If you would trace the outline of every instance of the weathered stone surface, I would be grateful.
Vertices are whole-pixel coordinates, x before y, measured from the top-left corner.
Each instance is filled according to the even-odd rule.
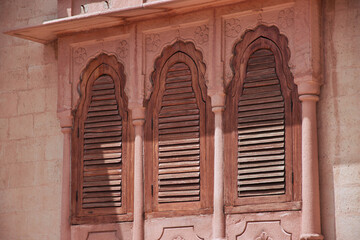
[[[9,119],[9,135],[10,139],[22,139],[35,136],[34,135],[34,120],[33,115],[27,114],[29,115],[25,115],[17,117],[13,117]]]
[[[315,71],[314,79],[323,81],[318,109],[319,152],[322,218],[322,230],[326,240],[345,239],[356,239],[360,234],[359,224],[360,220],[360,166],[359,162],[360,130],[360,86],[359,82],[360,68],[359,60],[360,52],[360,4],[358,0],[323,0],[323,45],[324,59],[320,60],[320,55],[313,52],[312,44],[318,44],[320,40],[312,35],[317,29],[310,28],[312,19],[308,7],[309,1],[298,0],[292,1],[239,1],[230,7],[222,7],[215,10],[198,8],[196,13],[181,14],[128,25],[63,37],[58,54],[65,59],[58,71],[56,43],[44,45],[0,34],[0,239],[60,239],[61,179],[63,152],[63,138],[57,116],[58,94],[60,111],[75,108],[79,95],[77,90],[81,72],[89,60],[101,52],[115,55],[124,63],[127,80],[126,91],[134,107],[142,107],[143,100],[149,97],[152,91],[151,74],[154,69],[154,61],[165,47],[178,40],[194,42],[203,55],[206,66],[206,82],[210,91],[222,91],[233,78],[231,63],[234,44],[239,41],[246,30],[253,29],[260,24],[277,26],[282,34],[287,35],[291,57],[289,65],[297,80],[309,78],[311,70]],[[36,24],[56,17],[58,2],[64,11],[63,16],[71,16],[71,6],[61,5],[72,1],[17,0],[13,1],[0,1],[0,32]],[[188,239],[176,231],[186,223],[188,227],[184,231],[194,224],[194,230],[186,236],[211,239],[211,215],[170,218],[146,219],[146,239],[160,238],[164,230],[163,238]],[[284,238],[298,238],[300,234],[299,225],[300,211],[259,214],[239,214],[227,215],[227,234],[230,239],[241,238],[241,230],[247,223],[281,221],[281,227],[285,228]],[[72,226],[72,239],[132,239],[132,222],[120,224]],[[135,1],[107,1],[110,5],[94,0],[86,5],[88,12],[107,11],[126,6],[139,6],[144,3],[155,3],[159,0]],[[271,230],[262,231],[260,223],[255,226],[257,233],[250,235],[252,239],[277,239]],[[73,14],[81,14],[80,1],[76,0]],[[86,49],[81,57],[71,56],[78,49]],[[321,77],[319,71],[322,66],[324,70]],[[311,84],[301,88],[306,90]]]
[[[6,92],[4,93],[0,93],[0,108],[1,116],[2,118],[6,117],[10,117],[15,116],[17,115],[18,97],[16,93],[10,92]]]
[[[60,189],[62,163],[58,148],[62,149],[62,138],[56,116],[57,88],[57,65],[55,57],[54,45],[50,44],[46,46],[26,40],[10,37],[1,33],[8,30],[35,24],[39,24],[44,20],[54,18],[56,14],[57,1],[30,0],[32,1],[15,0],[17,1],[0,1],[0,166],[0,239],[8,240],[23,239],[33,240],[38,239],[60,239]],[[46,155],[50,160],[45,160]],[[50,142],[53,146],[49,146]]]
[[[321,194],[322,227],[325,239],[329,240],[357,238],[360,234],[359,221],[360,206],[359,201],[360,175],[359,153],[360,135],[359,127],[360,123],[360,109],[359,105],[360,97],[359,70],[360,72],[359,55],[360,29],[359,25],[360,17],[359,1],[354,0],[344,1],[338,0],[334,1],[325,1],[324,10],[324,35],[325,39],[324,50],[325,55],[324,70],[324,84],[318,105],[319,109],[319,151]]]
[[[23,91],[19,92],[18,109],[18,114],[20,115],[32,113],[43,112],[45,109],[45,89],[33,89],[35,90]]]

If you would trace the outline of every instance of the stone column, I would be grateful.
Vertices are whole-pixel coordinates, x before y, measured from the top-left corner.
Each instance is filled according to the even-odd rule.
[[[134,159],[134,210],[133,233],[133,240],[144,240],[144,191],[143,180],[144,182],[143,173],[143,141],[144,131],[145,113],[144,108],[137,108],[132,110],[134,129],[135,127],[135,133],[134,152],[135,150]]]
[[[302,221],[301,240],[321,240],[324,238],[321,234],[320,207],[319,186],[318,152],[317,130],[316,103],[320,98],[316,95],[301,95],[300,99],[302,103]]]
[[[213,96],[212,97],[212,110],[215,115],[215,122],[214,145],[214,197],[213,202],[214,208],[212,228],[213,228],[213,240],[225,240],[225,227],[224,204],[224,160],[223,153],[224,149],[223,136],[223,126],[222,121],[224,108],[225,94],[218,94]]]
[[[63,142],[63,157],[62,178],[62,182],[61,205],[61,218],[60,239],[63,240],[70,240],[71,238],[70,211],[71,213],[71,198],[70,200],[71,190],[71,141],[72,123],[72,119],[70,111],[65,111],[67,112],[57,113],[60,120],[61,130],[64,135]]]

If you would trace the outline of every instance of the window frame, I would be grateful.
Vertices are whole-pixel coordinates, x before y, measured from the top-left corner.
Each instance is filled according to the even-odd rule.
[[[288,210],[296,210],[301,208],[301,117],[301,107],[297,92],[297,88],[293,81],[293,77],[288,66],[288,62],[290,57],[290,52],[287,46],[287,40],[285,36],[281,35],[276,27],[267,27],[262,25],[253,30],[247,31],[244,35],[241,41],[236,44],[234,48],[234,55],[232,61],[232,68],[235,75],[226,90],[226,108],[224,112],[224,133],[224,150],[225,172],[225,209],[227,213],[267,211]],[[275,57],[276,71],[281,87],[282,94],[284,98],[285,108],[285,183],[286,191],[284,195],[243,197],[238,197],[237,192],[237,152],[238,150],[237,141],[232,140],[238,138],[237,127],[237,109],[243,86],[248,61],[251,54],[257,50],[266,48],[272,51]]]
[[[124,90],[126,78],[123,65],[117,61],[116,57],[107,55],[102,53],[90,61],[86,67],[82,72],[80,79],[79,89],[80,97],[77,108],[73,111],[74,121],[72,135],[72,150],[71,179],[71,224],[99,223],[107,223],[124,221],[128,221],[132,220],[133,199],[133,142],[133,131],[131,121],[131,117],[129,113],[127,97]],[[83,133],[84,129],[83,125],[86,118],[88,107],[90,103],[91,91],[92,83],[104,75],[111,77],[114,82],[115,95],[118,107],[119,113],[122,118],[122,174],[121,172],[122,180],[122,203],[121,207],[113,208],[100,208],[95,211],[82,209],[81,203],[82,193],[82,176],[83,162],[82,158],[83,150]]]
[[[214,117],[211,111],[210,97],[207,94],[207,89],[204,76],[205,72],[205,65],[202,61],[202,55],[200,51],[196,50],[193,43],[179,41],[170,46],[165,47],[160,57],[155,60],[155,68],[151,78],[154,88],[149,100],[145,104],[146,108],[145,135],[144,155],[145,177],[145,208],[146,218],[190,215],[212,213],[213,185],[213,145]],[[191,70],[193,82],[198,84],[193,88],[196,95],[198,106],[200,110],[200,122],[202,118],[204,123],[200,125],[202,136],[200,136],[200,142],[204,145],[200,147],[200,201],[194,204],[194,202],[173,203],[157,204],[157,177],[158,163],[156,147],[157,143],[156,137],[157,123],[156,118],[161,107],[162,93],[165,87],[165,77],[168,69],[176,62],[182,62],[188,65]],[[198,104],[201,102],[199,96],[204,103]]]

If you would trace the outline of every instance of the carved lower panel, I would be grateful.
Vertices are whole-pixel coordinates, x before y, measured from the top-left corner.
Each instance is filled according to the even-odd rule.
[[[194,228],[194,226],[189,226],[187,227],[175,227],[163,228],[163,231],[161,237],[157,240],[201,240],[205,238],[201,238],[195,233]]]
[[[89,232],[88,236],[86,240],[104,240],[102,239],[111,240],[119,240],[121,239],[117,237],[116,231],[106,231],[104,232]]]
[[[255,222],[247,221],[246,224],[244,231],[240,234],[236,236],[236,240],[288,240],[292,240],[292,234],[285,231],[281,225],[281,221],[273,221]]]
[[[82,225],[72,225],[71,228],[71,240],[128,240],[132,239],[133,231],[132,233],[133,222],[124,222],[126,223],[104,224],[96,224],[92,225],[88,224]]]

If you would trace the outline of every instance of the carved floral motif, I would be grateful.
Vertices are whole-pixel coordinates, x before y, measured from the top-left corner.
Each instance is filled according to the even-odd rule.
[[[293,26],[294,22],[294,15],[295,17],[294,9],[292,8],[286,8],[288,9],[281,10],[278,15],[278,21],[280,26],[284,28],[287,28]]]
[[[117,49],[117,53],[120,58],[126,58],[128,54],[128,48],[129,50],[128,43],[126,40],[122,40],[120,43],[118,48]]]
[[[173,239],[174,240],[185,240],[183,237],[179,236],[178,236]]]
[[[209,29],[207,25],[201,25],[203,26],[198,26],[195,30],[195,35],[194,37],[195,39],[200,45],[205,43],[208,42],[209,38]]]
[[[273,239],[269,237],[266,232],[262,232],[259,237],[258,237],[254,240],[271,240]]]
[[[81,64],[85,61],[87,56],[86,49],[81,47],[77,48],[74,52],[74,59],[75,63],[80,64]]]
[[[159,34],[151,34],[146,36],[145,41],[146,50],[152,52],[156,52],[158,49],[161,43],[160,36]]]
[[[236,37],[240,34],[241,30],[240,20],[238,19],[233,19],[235,18],[226,20],[225,25],[225,35],[228,37]]]

